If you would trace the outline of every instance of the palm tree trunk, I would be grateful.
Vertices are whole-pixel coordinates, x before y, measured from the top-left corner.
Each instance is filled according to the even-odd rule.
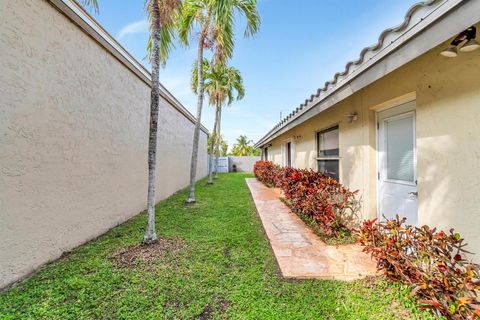
[[[217,105],[219,115],[218,116],[218,123],[217,127],[218,133],[218,137],[216,146],[216,150],[215,169],[215,177],[213,178],[217,179],[218,177],[218,169],[219,155],[219,150],[221,138],[221,106],[219,103],[218,106]]]
[[[217,108],[216,107],[216,112],[214,125],[210,149],[209,162],[209,175],[208,184],[213,184],[213,174],[214,154],[214,149],[216,144],[215,141],[218,140],[217,131],[217,126],[219,113],[219,109]]]
[[[157,238],[155,228],[155,186],[156,164],[157,133],[158,127],[158,116],[160,87],[159,82],[160,56],[160,16],[158,4],[155,0],[153,3],[152,42],[152,56],[153,54],[152,69],[151,97],[150,114],[149,139],[148,152],[148,184],[147,207],[147,224],[144,239],[144,243],[149,244],[156,242]]]
[[[196,121],[194,131],[191,162],[190,175],[190,181],[189,196],[186,202],[189,203],[195,203],[195,191],[196,173],[198,158],[198,152],[199,138],[201,123],[201,119],[203,103],[204,93],[203,86],[204,82],[203,75],[203,53],[206,30],[208,23],[205,23],[199,40],[197,56],[198,80],[197,94],[198,98],[197,105]]]

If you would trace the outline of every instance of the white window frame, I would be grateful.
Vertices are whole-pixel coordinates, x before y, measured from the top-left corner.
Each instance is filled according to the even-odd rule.
[[[380,168],[380,174],[386,177],[384,181],[391,182],[412,186],[416,186],[417,174],[416,139],[414,139],[413,144],[413,181],[409,181],[393,179],[389,179],[387,173],[387,158],[385,152],[379,153],[378,160],[381,165]],[[385,126],[385,122],[393,120],[397,120],[409,117],[412,117],[413,125],[413,136],[416,137],[416,113],[414,108],[413,110],[398,114],[397,115],[384,118],[380,123],[379,121],[378,136],[381,131],[386,132]],[[381,150],[386,150],[386,138],[385,136],[379,139],[381,146]],[[410,105],[407,106],[411,109]]]
[[[319,170],[318,165],[318,161],[321,160],[327,161],[330,160],[337,160],[338,162],[338,182],[340,182],[342,171],[341,166],[340,145],[340,128],[339,123],[337,123],[321,129],[314,132],[315,136],[315,144],[316,152],[317,156],[315,157],[316,167],[316,171],[318,172]],[[339,149],[339,155],[337,156],[318,156],[319,152],[320,153],[318,137],[320,133],[328,131],[331,129],[335,128],[336,127],[338,131]]]

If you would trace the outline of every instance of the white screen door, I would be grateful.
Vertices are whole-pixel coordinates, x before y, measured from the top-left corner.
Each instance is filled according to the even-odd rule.
[[[415,118],[415,102],[410,102],[403,105],[383,111],[378,113],[379,169],[379,217],[394,218],[397,213],[400,217],[406,217],[408,224],[417,225],[417,192],[416,169],[416,141]]]

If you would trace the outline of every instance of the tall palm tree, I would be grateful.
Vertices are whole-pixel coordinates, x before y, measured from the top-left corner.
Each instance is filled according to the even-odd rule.
[[[195,187],[200,127],[204,96],[203,57],[205,48],[210,49],[216,44],[218,59],[227,59],[231,57],[233,53],[234,41],[234,32],[235,14],[238,13],[245,16],[247,20],[247,26],[245,32],[245,36],[250,36],[257,32],[259,27],[260,22],[259,15],[256,8],[256,0],[184,0],[178,27],[180,39],[187,46],[189,42],[189,36],[194,28],[198,27],[199,31],[197,53],[197,83],[196,92],[198,100],[197,103],[197,114],[193,138],[193,146],[190,173],[190,190],[187,203],[191,203],[195,202]]]
[[[208,144],[210,142],[211,145],[209,149],[209,153],[210,157],[209,158],[208,171],[209,179],[208,183],[211,184],[212,182],[210,178],[212,174],[213,166],[213,151],[216,139],[217,139],[217,127],[218,109],[216,109],[215,116],[214,127],[212,132],[210,141],[207,141]],[[198,64],[199,63],[195,62],[192,69],[191,80],[192,89],[195,94],[198,88]],[[203,78],[205,79],[211,79],[211,66],[210,62],[206,59],[204,59],[203,64]],[[215,105],[213,101],[210,96],[210,104]],[[207,80],[207,86],[209,81]],[[206,86],[204,82],[204,88]]]
[[[152,66],[151,79],[151,92],[150,115],[148,158],[148,184],[147,207],[147,224],[143,242],[149,244],[156,242],[157,238],[155,228],[155,187],[156,165],[157,138],[158,124],[158,115],[160,91],[159,72],[160,68],[160,64],[164,65],[172,45],[172,41],[174,33],[174,23],[178,17],[178,11],[180,8],[181,0],[145,0],[145,8],[148,14],[149,24],[151,34],[147,48]],[[98,0],[81,0],[81,4],[88,7],[92,7],[98,13]]]
[[[225,141],[223,136],[218,138],[220,139],[220,156],[222,157],[227,155],[228,151],[228,145],[227,141]],[[212,136],[211,134],[208,138],[207,153],[210,154],[210,150],[212,143]],[[216,144],[217,143],[212,144],[215,146]]]
[[[209,178],[208,183],[208,184],[212,184],[213,183],[211,177],[212,175],[214,159],[213,158],[214,148],[216,144],[216,139],[220,137],[217,137],[217,123],[216,119],[218,118],[218,114],[219,110],[217,108],[215,111],[215,119],[212,134],[209,140],[207,141],[208,145],[209,162],[208,167],[209,168],[208,173]]]
[[[245,94],[242,77],[238,69],[219,62],[212,64],[204,58],[203,67],[205,72],[204,77],[204,89],[207,93],[209,98],[209,104],[215,106],[216,112],[214,124],[214,129],[212,135],[210,151],[210,162],[209,166],[211,169],[215,149],[216,156],[215,165],[215,173],[217,173],[218,161],[221,136],[220,126],[221,122],[221,111],[224,104],[230,105],[235,99],[239,100],[243,98]],[[197,88],[198,84],[197,62],[195,64],[192,70],[192,89]],[[210,169],[208,183],[213,184],[213,170]]]
[[[147,223],[143,243],[150,244],[156,242],[157,238],[155,228],[155,192],[156,164],[158,117],[160,90],[159,73],[160,65],[165,63],[172,45],[172,40],[174,33],[174,23],[177,12],[180,7],[180,0],[145,0],[145,6],[148,16],[151,35],[148,45],[148,49],[150,60],[152,65],[151,82],[150,124],[149,129],[148,160],[148,184],[147,207]]]

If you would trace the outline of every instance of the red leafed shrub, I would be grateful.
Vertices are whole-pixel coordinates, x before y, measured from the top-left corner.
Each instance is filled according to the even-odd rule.
[[[275,186],[279,188],[283,191],[285,198],[296,213],[308,218],[320,226],[326,236],[336,236],[341,232],[350,229],[358,220],[357,214],[359,207],[359,201],[355,199],[355,195],[358,191],[352,192],[336,181],[328,176],[311,170],[302,170],[289,167],[282,168],[268,161],[260,161],[255,164],[254,172],[258,180],[269,186]]]
[[[413,286],[412,294],[417,297],[421,307],[431,309],[438,315],[450,319],[480,319],[480,302],[477,294],[480,289],[480,266],[467,261],[465,257],[464,241],[458,233],[454,233],[453,229],[447,233],[426,227],[415,227],[405,224],[406,218],[400,219],[397,215],[396,219],[379,222],[375,220],[365,221],[356,233],[361,244],[365,246],[364,251],[371,254],[377,261],[377,268],[383,272],[389,279]]]
[[[275,186],[276,176],[279,172],[281,168],[277,165],[270,161],[257,161],[254,166],[254,173],[257,179],[266,185],[270,187],[274,187]]]

